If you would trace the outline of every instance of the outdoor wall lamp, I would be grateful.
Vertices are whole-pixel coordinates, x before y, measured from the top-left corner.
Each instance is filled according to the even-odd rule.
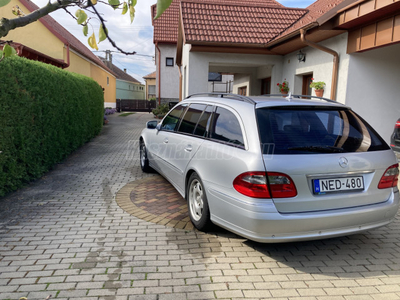
[[[297,54],[297,58],[299,62],[305,62],[306,58],[306,55],[300,50]]]

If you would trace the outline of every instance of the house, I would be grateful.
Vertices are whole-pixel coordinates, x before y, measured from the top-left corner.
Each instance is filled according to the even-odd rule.
[[[156,13],[156,5],[151,6],[152,20],[154,29],[153,42],[155,44],[156,70],[156,96],[159,103],[170,102],[176,102],[181,98],[180,93],[183,89],[178,85],[182,82],[178,79],[183,76],[181,69],[176,66],[176,59],[178,36],[179,11],[181,0],[173,0],[169,7],[158,19],[154,20]],[[216,2],[219,3],[224,3],[228,5],[232,3],[244,3],[250,5],[268,5],[277,8],[284,7],[274,0],[221,0],[217,1],[213,0],[200,0],[197,2],[211,4]],[[212,92],[212,82],[211,80],[207,90],[203,89],[202,92],[207,91]],[[225,82],[229,82],[228,78]]]
[[[245,95],[259,95],[267,93],[279,93],[276,85],[286,79],[289,83],[290,91],[296,94],[310,94],[315,92],[309,88],[310,78],[327,83],[323,96],[350,106],[363,117],[388,141],[396,121],[400,116],[400,111],[397,107],[397,97],[400,93],[400,43],[400,1],[390,0],[318,0],[305,9],[288,8],[266,1],[259,2],[255,1],[220,1],[212,3],[205,0],[184,0],[172,7],[178,19],[178,32],[174,34],[172,29],[161,31],[162,26],[171,25],[173,18],[160,19],[160,24],[154,23],[154,38],[161,66],[157,64],[157,83],[161,82],[161,91],[164,87],[165,75],[172,76],[172,72],[163,74],[164,65],[170,55],[174,60],[176,72],[175,78],[168,78],[169,86],[179,87],[182,98],[194,93],[205,92],[208,88],[208,76],[210,72],[226,74],[234,74],[233,92]],[[174,38],[177,38],[176,57],[172,56]]]
[[[4,39],[8,41],[12,40],[17,48],[19,55],[32,59],[55,65],[68,71],[78,73],[90,77],[99,83],[103,89],[105,106],[115,107],[116,103],[116,75],[95,55],[84,45],[51,17],[48,15],[41,18],[38,22],[34,22],[26,26],[12,30]],[[38,9],[38,7],[32,1],[26,0],[13,0],[6,6],[1,8],[3,16],[7,18],[16,18],[12,13],[12,7],[18,5],[23,12],[28,13]]]
[[[150,100],[151,99],[156,98],[156,72],[153,72],[143,77],[146,83],[146,100]]]
[[[100,57],[99,58],[116,76],[116,99],[137,100],[145,100],[145,86],[126,72],[128,71],[125,68],[123,71],[116,66],[112,62],[112,56],[111,51],[107,50],[106,53],[106,58]]]

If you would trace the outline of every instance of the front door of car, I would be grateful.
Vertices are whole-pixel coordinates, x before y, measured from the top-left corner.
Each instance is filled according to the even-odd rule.
[[[188,105],[184,104],[176,107],[168,113],[162,121],[156,133],[152,137],[149,144],[147,146],[152,162],[158,170],[166,176],[165,172],[168,158],[167,149],[168,142],[171,135],[173,135],[179,124],[181,116],[186,109]]]
[[[185,189],[185,176],[188,165],[198,150],[208,133],[208,128],[211,118],[213,107],[202,104],[191,104],[185,113],[176,132],[168,137],[168,144],[166,148],[168,157],[169,173],[168,175],[173,184],[176,186],[179,191],[183,193]]]

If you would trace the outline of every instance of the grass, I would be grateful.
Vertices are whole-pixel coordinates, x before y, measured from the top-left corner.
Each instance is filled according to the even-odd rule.
[[[132,114],[135,114],[135,112],[130,112],[132,113],[123,113],[119,114],[120,117],[124,117],[128,116]]]

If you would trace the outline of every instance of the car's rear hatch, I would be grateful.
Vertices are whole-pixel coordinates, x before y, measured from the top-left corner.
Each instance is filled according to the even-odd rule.
[[[396,160],[390,148],[368,124],[348,108],[301,106],[278,107],[257,109],[257,113],[260,135],[262,141],[264,162],[267,172],[278,172],[286,175],[294,182],[297,192],[296,197],[286,198],[274,198],[273,200],[278,211],[282,213],[293,213],[330,210],[369,205],[387,201],[394,189],[390,188],[379,189],[378,186],[383,175],[389,167],[395,164]]]

